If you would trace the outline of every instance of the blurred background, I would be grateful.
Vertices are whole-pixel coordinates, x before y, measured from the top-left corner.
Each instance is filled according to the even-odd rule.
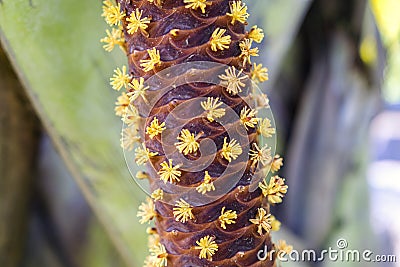
[[[146,226],[139,225],[136,215],[138,205],[145,197],[128,173],[119,144],[121,123],[113,111],[117,94],[109,88],[108,81],[114,68],[125,64],[126,60],[120,51],[104,52],[99,41],[105,33],[106,26],[101,17],[101,1],[95,0],[1,0],[0,8],[0,267],[66,267],[141,266],[147,250]],[[298,250],[335,248],[338,238],[346,238],[351,249],[369,249],[376,254],[394,254],[400,262],[400,29],[400,0],[354,0],[342,1],[320,0],[249,0],[250,25],[256,24],[265,30],[266,38],[259,48],[263,54],[256,60],[269,67],[270,80],[261,88],[268,94],[277,125],[279,153],[284,156],[285,164],[281,173],[287,180],[289,191],[283,204],[274,207],[273,212],[283,224],[282,230],[274,235],[274,239],[285,238]],[[282,266],[364,266],[368,263],[324,262],[282,263]],[[370,263],[370,266],[400,266],[400,263]]]

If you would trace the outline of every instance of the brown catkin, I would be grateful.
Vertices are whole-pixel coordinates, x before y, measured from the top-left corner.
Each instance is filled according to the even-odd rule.
[[[194,134],[199,142],[203,139],[208,138],[214,141],[217,151],[215,158],[204,170],[193,172],[182,170],[178,166],[175,170],[180,172],[177,180],[160,181],[163,163],[169,163],[169,158],[164,149],[162,134],[174,135],[174,141],[181,132],[174,133],[165,119],[179,105],[199,97],[213,97],[228,106],[240,116],[242,109],[251,109],[245,100],[252,98],[251,92],[244,89],[240,96],[220,85],[193,82],[181,85],[160,96],[149,112],[147,112],[150,97],[157,94],[157,88],[150,87],[142,95],[132,98],[135,92],[134,86],[126,86],[127,90],[118,100],[116,112],[121,115],[129,103],[128,98],[130,95],[139,118],[136,122],[143,131],[137,139],[144,144],[143,148],[150,153],[146,174],[141,172],[141,178],[148,178],[152,192],[178,194],[171,188],[172,184],[195,189],[208,178],[215,182],[222,179],[228,164],[245,170],[234,187],[223,196],[208,204],[185,209],[185,203],[177,206],[168,202],[160,201],[162,195],[153,196],[154,201],[149,202],[147,208],[142,207],[149,213],[154,202],[154,213],[148,214],[147,219],[155,219],[155,227],[149,231],[153,236],[151,254],[147,259],[147,266],[193,266],[275,266],[275,255],[260,262],[257,255],[266,245],[270,251],[275,248],[269,232],[273,222],[268,218],[270,203],[279,203],[287,188],[283,183],[277,183],[274,191],[261,187],[254,190],[249,190],[250,181],[254,174],[254,166],[262,163],[254,161],[248,151],[234,159],[229,160],[223,153],[224,143],[228,144],[232,140],[225,127],[216,121],[205,118],[195,118],[185,121],[183,128]],[[216,0],[203,1],[177,0],[117,0],[121,14],[119,29],[123,31],[123,37],[116,42],[122,46],[128,57],[130,79],[139,82],[142,77],[145,82],[152,76],[169,67],[188,62],[203,61],[215,62],[234,67],[248,77],[254,78],[251,71],[254,67],[240,45],[252,39],[246,28],[246,12],[235,20],[230,14],[234,5],[242,7],[242,1]],[[249,124],[244,133],[249,143],[243,144],[254,150],[259,142],[261,118],[253,125]],[[223,49],[212,49],[212,36],[218,28],[226,30],[221,36],[230,36],[230,41]],[[204,155],[194,146],[184,154],[187,159],[194,160]],[[274,172],[279,169],[282,161],[279,157],[271,158],[267,163]],[[146,130],[153,124],[155,118],[162,129],[152,133]],[[137,18],[143,22],[135,28],[130,18],[139,12]],[[204,70],[204,75],[218,74],[225,74],[224,70]],[[160,60],[155,59],[146,66],[152,52],[159,53]],[[255,222],[256,217],[264,215],[264,228]],[[173,213],[180,206],[186,212],[180,217]],[[202,245],[201,238],[211,244]],[[105,1],[106,9],[111,5],[109,1]],[[227,219],[219,217],[225,213]],[[239,121],[229,124],[238,125]],[[265,214],[260,215],[261,209]],[[179,200],[181,196],[174,196]]]

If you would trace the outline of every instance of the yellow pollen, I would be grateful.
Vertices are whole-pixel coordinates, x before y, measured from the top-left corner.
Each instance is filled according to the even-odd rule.
[[[166,129],[165,126],[165,122],[162,122],[160,125],[157,117],[154,117],[150,125],[146,129],[146,135],[147,133],[152,140],[155,136],[156,136],[160,134]]]
[[[202,13],[205,13],[205,9],[207,6],[212,4],[213,3],[206,1],[208,0],[184,0],[184,3],[188,5],[185,5],[185,8],[193,8],[191,9],[195,10],[199,8],[200,8]]]
[[[200,146],[197,140],[201,135],[202,134],[200,134],[196,136],[186,129],[183,129],[181,132],[179,137],[177,138],[180,142],[175,143],[175,145],[179,151],[179,152],[184,154],[185,155],[191,154],[196,152]]]
[[[137,32],[140,28],[141,31],[145,31],[148,27],[149,22],[150,24],[150,19],[147,17],[142,18],[143,11],[136,8],[136,10],[132,12],[128,18],[127,19],[128,24],[127,27],[127,31],[129,34],[133,34]]]
[[[248,38],[258,43],[261,43],[264,37],[264,34],[262,29],[257,27],[257,25],[256,25],[254,26],[253,26],[248,34]]]
[[[209,171],[205,171],[205,174],[203,182],[197,187],[196,186],[196,190],[200,193],[204,195],[205,194],[208,192],[216,190],[215,189],[215,187],[212,181],[212,179],[208,172]]]
[[[266,210],[263,208],[258,208],[257,214],[255,219],[250,219],[249,221],[254,224],[257,225],[258,225],[258,230],[257,232],[261,235],[263,235],[263,230],[268,233],[270,232],[271,228],[271,214],[267,214]]]
[[[148,59],[140,60],[141,64],[140,65],[146,73],[152,70],[157,66],[161,64],[161,61],[160,52],[155,48],[152,49],[148,49],[147,52],[150,58],[151,59]]]
[[[281,178],[278,176],[273,176],[272,178],[271,176],[269,183],[268,183],[264,180],[265,181],[259,183],[259,187],[262,191],[262,194],[266,197],[267,197],[269,202],[273,204],[281,203],[284,196],[287,193],[288,187],[285,183],[285,179]]]
[[[175,206],[173,209],[173,214],[175,218],[176,221],[181,221],[179,222],[185,223],[190,219],[194,219],[194,216],[192,212],[193,207],[183,199],[181,199],[177,201]]]
[[[207,119],[211,122],[213,122],[215,119],[223,117],[225,114],[225,109],[223,108],[219,108],[222,104],[223,106],[223,102],[219,102],[219,98],[216,98],[208,97],[206,101],[202,101],[201,103],[201,107],[206,111],[207,115]]]
[[[225,74],[218,75],[221,80],[220,85],[224,87],[225,87],[226,91],[232,95],[236,95],[240,92],[242,92],[242,89],[245,85],[246,84],[242,81],[247,79],[248,78],[246,75],[242,75],[242,70],[238,71],[236,69],[233,65],[225,70]]]
[[[138,165],[142,165],[149,161],[150,158],[155,156],[158,155],[158,152],[150,152],[148,148],[146,148],[145,144],[142,144],[143,148],[138,147],[135,151],[135,161]]]
[[[167,183],[168,181],[171,183],[179,182],[180,181],[179,177],[181,176],[181,171],[178,170],[180,166],[173,166],[172,163],[172,159],[169,159],[168,163],[164,161],[160,166],[162,167],[158,172],[159,176],[160,174],[160,179],[164,181],[164,183]]]
[[[247,20],[249,16],[249,15],[247,12],[247,6],[239,0],[240,1],[234,1],[230,6],[230,13],[227,13],[228,16],[232,17],[231,24],[233,25],[237,21],[244,24]]]
[[[131,77],[128,73],[127,75],[127,70],[126,66],[123,66],[122,69],[118,68],[114,70],[114,74],[112,78],[110,78],[110,86],[111,84],[113,89],[118,91],[123,87],[127,88],[130,82],[131,78]]]
[[[195,242],[197,245],[196,247],[195,245],[195,249],[200,250],[199,259],[205,258],[203,259],[207,258],[208,260],[212,260],[212,256],[218,251],[218,246],[216,242],[214,241],[216,237],[212,237],[208,235]]]
[[[235,219],[237,219],[237,216],[236,211],[229,210],[225,211],[225,207],[223,207],[221,211],[221,215],[219,217],[219,221],[223,229],[226,229],[226,224],[235,224]]]
[[[253,110],[246,107],[245,107],[241,110],[240,117],[240,121],[244,126],[246,129],[247,131],[248,129],[248,127],[253,128],[255,128],[255,125],[258,123],[259,119],[255,117],[255,116],[257,112],[256,110]]]
[[[230,162],[233,160],[231,159],[235,160],[242,152],[242,149],[235,139],[232,139],[228,144],[227,141],[227,137],[225,137],[223,146],[221,150],[221,154],[223,158],[224,158]]]
[[[141,218],[139,222],[142,224],[147,223],[145,222],[150,223],[150,222],[153,218],[157,216],[157,214],[155,211],[155,206],[153,202],[150,198],[147,198],[146,201],[139,206],[139,210],[137,214],[138,217],[142,217]]]
[[[259,49],[257,48],[251,48],[252,44],[252,40],[248,39],[244,39],[246,40],[240,42],[239,45],[241,52],[240,58],[244,59],[243,60],[243,65],[245,65],[247,61],[247,63],[251,64],[251,57],[254,56],[259,56]]]
[[[229,35],[223,35],[226,33],[226,29],[217,28],[213,33],[210,39],[211,50],[214,51],[228,49],[231,42],[231,36]]]
[[[261,83],[267,81],[268,81],[269,77],[268,76],[268,69],[262,66],[262,64],[258,64],[258,65],[255,63],[251,71],[250,75],[252,80],[257,83]]]

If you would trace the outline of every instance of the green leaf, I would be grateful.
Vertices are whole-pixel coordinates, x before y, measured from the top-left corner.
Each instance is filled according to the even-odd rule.
[[[144,197],[143,193],[134,183],[127,170],[119,143],[121,123],[115,116],[113,110],[117,93],[113,92],[107,82],[116,65],[122,64],[126,61],[122,53],[109,54],[103,51],[99,40],[104,34],[106,26],[101,17],[101,2],[92,0],[57,0],[53,1],[33,0],[32,4],[28,1],[11,1],[3,0],[0,4],[0,30],[1,40],[41,119],[45,127],[87,199],[105,227],[115,245],[129,266],[140,266],[145,255],[146,245],[145,228],[139,225],[136,215],[138,204]]]

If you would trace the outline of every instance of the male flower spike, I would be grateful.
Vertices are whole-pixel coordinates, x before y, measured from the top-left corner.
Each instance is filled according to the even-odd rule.
[[[271,240],[270,232],[278,230],[280,224],[270,212],[270,206],[281,202],[287,189],[283,179],[277,176],[259,183],[259,188],[250,193],[248,178],[253,175],[256,167],[277,172],[282,164],[282,159],[270,154],[270,149],[258,143],[260,136],[270,138],[276,133],[267,118],[258,117],[258,112],[246,104],[241,97],[252,97],[250,92],[246,91],[246,80],[251,79],[257,84],[268,80],[267,69],[254,62],[259,53],[256,44],[262,41],[265,33],[255,25],[247,27],[248,9],[243,0],[118,0],[114,2],[107,0],[103,2],[103,16],[112,29],[108,29],[106,38],[102,39],[108,52],[117,44],[127,53],[128,67],[117,69],[111,83],[115,90],[125,89],[117,102],[116,113],[129,123],[121,140],[125,149],[132,150],[133,144],[137,143],[136,155],[131,160],[136,160],[139,165],[148,164],[149,169],[137,173],[137,179],[149,179],[152,195],[140,207],[138,214],[142,223],[156,222],[154,227],[149,228],[149,253],[145,261],[145,266],[160,267],[168,266],[179,267],[195,266],[220,267],[248,266],[271,267],[276,265],[274,256],[261,261],[256,254],[266,246],[272,250],[275,246]],[[177,87],[169,93],[161,96],[155,112],[150,112],[149,116],[143,117],[145,107],[151,99],[148,95],[158,89],[145,86],[144,82],[165,68],[192,61],[207,61],[229,65],[219,76],[219,85],[197,87],[191,84]],[[162,136],[171,130],[165,119],[175,106],[200,96],[205,99],[199,105],[204,112],[203,119],[194,119],[183,128],[173,142],[177,152],[188,159],[198,157],[201,149],[201,140],[207,138],[215,141],[218,150],[212,164],[202,171],[190,173],[183,170],[181,164],[167,157],[162,145]],[[223,165],[242,164],[245,169],[236,186],[225,195],[211,203],[201,206],[192,206],[188,199],[180,198],[173,203],[162,202],[169,193],[168,187],[182,185],[193,188],[195,194],[206,195],[218,190],[218,180],[223,178]],[[237,124],[244,128],[248,136],[250,151],[245,151],[238,140],[232,138],[217,121],[227,115],[227,106],[237,111]],[[143,135],[139,134],[138,128],[145,129]]]

